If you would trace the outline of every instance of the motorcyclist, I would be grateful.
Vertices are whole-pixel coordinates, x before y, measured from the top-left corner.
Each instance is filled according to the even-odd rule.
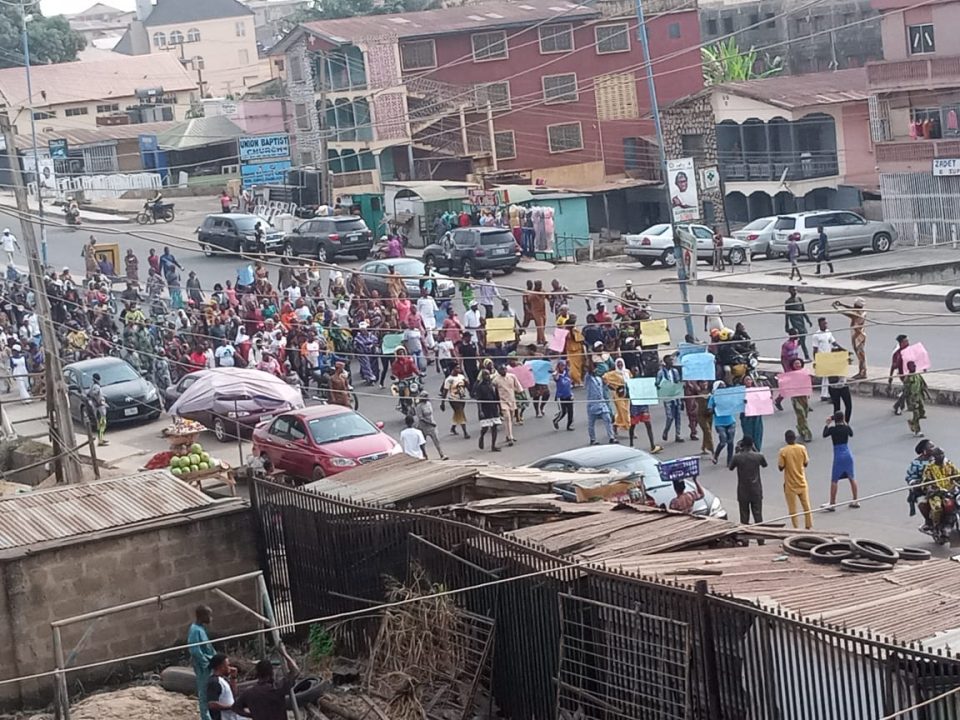
[[[934,530],[939,527],[942,517],[944,498],[948,495],[954,495],[960,487],[960,470],[951,462],[945,459],[945,453],[940,447],[934,447],[931,452],[931,460],[923,470],[922,479],[928,512],[927,517],[929,527]],[[921,512],[923,512],[923,501],[921,501]]]
[[[398,258],[403,256],[403,247],[402,242],[398,234],[394,233],[389,238],[387,242],[387,257],[392,258]]]
[[[741,359],[736,352],[732,340],[732,332],[727,328],[722,328],[717,335],[716,350],[716,363],[721,366],[725,377],[728,382],[732,380],[733,367],[741,363]]]
[[[79,206],[74,197],[71,196],[67,198],[67,204],[64,211],[67,219],[68,224],[80,225],[79,211],[80,213]]]
[[[154,197],[147,201],[145,205],[146,209],[150,211],[154,219],[158,219],[158,207],[163,201],[163,194],[158,188],[153,196]]]
[[[731,339],[734,341],[733,347],[735,352],[740,355],[746,356],[752,353],[756,352],[756,347],[742,322],[738,322],[735,326],[733,335]]]
[[[925,522],[921,530],[929,531],[929,508],[925,500],[925,492],[922,486],[924,471],[931,461],[933,451],[935,447],[934,443],[928,439],[923,439],[915,447],[915,457],[908,468],[905,477],[905,483],[911,488],[906,499],[910,509],[909,516],[915,516],[918,503]]]
[[[418,375],[418,368],[414,359],[407,353],[406,349],[402,347],[398,347],[395,352],[395,358],[391,366],[391,373],[396,380],[401,381],[407,380]]]

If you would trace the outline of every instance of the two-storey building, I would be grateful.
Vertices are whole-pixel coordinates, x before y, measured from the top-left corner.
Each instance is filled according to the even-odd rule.
[[[904,242],[927,242],[960,239],[960,64],[960,0],[931,0],[922,4],[906,0],[873,0],[873,6],[880,11],[884,61],[867,65],[871,129],[876,148],[876,163],[879,168],[884,216],[896,225]]]
[[[516,176],[556,186],[578,187],[627,176],[659,179],[643,62],[633,3],[604,1],[581,5],[553,0],[495,1],[414,13],[358,17],[306,23],[287,35],[272,51],[284,56],[287,90],[292,103],[297,157],[303,165],[318,163],[323,132],[336,188],[345,192],[378,191],[383,180],[462,179],[468,174],[482,172]],[[649,40],[658,97],[665,103],[702,88],[697,14],[690,4],[665,0],[647,4]]]

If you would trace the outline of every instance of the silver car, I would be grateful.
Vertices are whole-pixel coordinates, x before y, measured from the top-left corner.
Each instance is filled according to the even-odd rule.
[[[770,247],[775,235],[774,227],[777,220],[777,216],[757,218],[732,234],[735,239],[745,242],[749,245],[752,259],[759,256],[774,257]]]
[[[890,251],[897,238],[896,232],[891,223],[867,220],[856,213],[849,211],[820,210],[779,216],[775,224],[775,235],[771,245],[772,252],[777,255],[786,255],[790,236],[797,233],[800,253],[811,260],[816,260],[819,252],[818,233],[817,228],[822,226],[827,236],[831,252],[846,251],[857,254],[867,249],[880,253]]]
[[[650,227],[638,234],[628,234],[623,236],[626,245],[625,252],[628,256],[637,258],[643,266],[648,267],[659,261],[663,266],[672,267],[677,264],[670,224],[662,223]],[[711,261],[713,256],[713,232],[707,226],[693,224],[676,226],[688,230],[697,238],[697,259],[703,261]],[[728,237],[724,237],[724,252],[727,262],[738,266],[746,261],[749,247],[747,243]]]

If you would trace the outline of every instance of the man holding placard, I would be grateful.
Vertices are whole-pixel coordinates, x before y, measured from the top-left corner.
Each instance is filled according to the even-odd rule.
[[[824,316],[817,319],[818,327],[818,331],[811,334],[811,341],[816,372],[817,375],[821,377],[820,390],[821,401],[826,402],[830,401],[829,390],[829,376],[841,374],[833,372],[822,374],[819,371],[817,360],[818,353],[830,353],[840,348],[828,326],[827,320]]]

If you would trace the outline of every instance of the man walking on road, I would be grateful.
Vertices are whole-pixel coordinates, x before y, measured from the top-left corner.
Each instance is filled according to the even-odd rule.
[[[811,334],[811,341],[813,348],[813,355],[815,360],[817,353],[829,353],[840,348],[828,326],[827,319],[821,316],[818,320],[818,331]],[[827,377],[821,377],[821,401],[830,401],[829,387],[830,383]]]
[[[836,309],[841,309],[846,317],[850,320],[851,344],[858,361],[858,373],[851,379],[856,380],[867,379],[867,367],[865,353],[866,336],[865,331],[865,314],[863,298],[856,298],[852,306],[846,305],[840,301],[836,301],[831,305]]]
[[[905,365],[901,354],[903,350],[909,346],[908,336],[902,334],[897,336],[896,340],[898,345],[892,356],[888,380],[888,390],[892,389],[893,377],[895,372],[899,377],[902,383],[905,376]],[[894,414],[898,416],[901,415],[906,403],[904,391],[901,389],[898,393],[893,408]]]
[[[785,312],[785,332],[790,333],[791,327],[797,331],[798,341],[805,360],[809,362],[810,356],[806,343],[807,328],[812,326],[812,322],[806,312],[804,303],[795,286],[791,286],[787,288],[789,294],[784,306]]]
[[[752,513],[754,525],[763,523],[762,510],[762,504],[763,494],[760,470],[768,465],[765,456],[755,449],[753,438],[745,435],[738,444],[736,453],[728,465],[729,470],[737,472],[737,499],[739,507],[740,523],[744,525],[749,524]],[[765,540],[759,539],[758,544],[763,545]]]
[[[3,249],[7,257],[8,264],[13,264],[14,260],[14,252],[20,252],[20,247],[19,242],[9,229],[3,229],[2,238]]]
[[[778,457],[778,468],[783,472],[785,499],[794,529],[799,527],[799,519],[797,509],[797,501],[803,509],[805,523],[805,529],[813,529],[813,520],[810,505],[808,487],[805,474],[805,470],[810,461],[806,448],[797,442],[796,432],[789,430],[784,433],[786,445],[779,450]]]
[[[817,230],[818,234],[818,241],[816,275],[821,275],[821,263],[825,263],[828,267],[831,274],[835,271],[832,264],[829,247],[828,237],[824,230],[823,226],[818,226]]]

